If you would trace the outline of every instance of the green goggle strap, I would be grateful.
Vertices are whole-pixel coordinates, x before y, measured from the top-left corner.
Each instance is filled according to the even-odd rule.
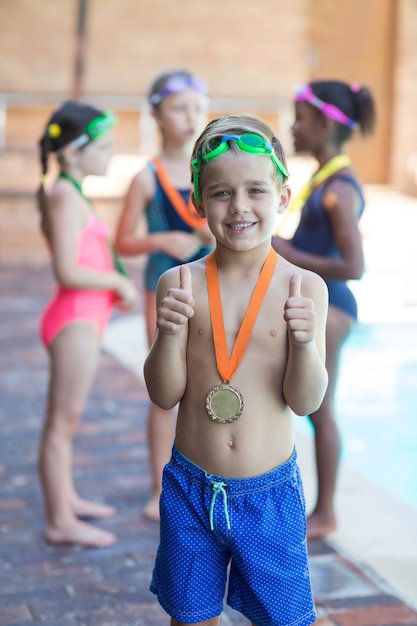
[[[81,148],[91,141],[96,139],[101,136],[117,123],[117,117],[110,111],[106,111],[100,116],[92,120],[87,126],[84,133],[71,142],[72,145],[77,148]]]
[[[204,155],[200,154],[196,158],[191,161],[191,165],[193,172],[194,195],[197,205],[200,201],[198,188],[199,178],[199,174],[202,162],[207,163],[212,161],[219,156],[224,153],[229,149],[228,141],[233,140],[241,151],[254,155],[268,155],[274,164],[279,175],[282,180],[289,175],[288,171],[275,154],[271,145],[259,135],[249,133],[242,135],[227,135],[223,136],[219,145],[214,149]]]

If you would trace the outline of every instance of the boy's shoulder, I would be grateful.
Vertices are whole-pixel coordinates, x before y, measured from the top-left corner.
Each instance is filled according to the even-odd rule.
[[[159,283],[163,284],[164,288],[169,288],[174,286],[178,286],[181,266],[186,266],[190,268],[191,274],[196,286],[197,284],[201,284],[201,280],[205,271],[207,255],[196,260],[180,264],[170,268],[161,275],[159,279]]]
[[[278,278],[287,284],[293,274],[299,274],[301,277],[301,282],[304,288],[302,291],[302,295],[310,297],[314,294],[322,293],[327,295],[327,287],[325,282],[321,276],[315,272],[300,267],[288,261],[282,257],[279,257],[279,261],[277,264],[277,272]]]

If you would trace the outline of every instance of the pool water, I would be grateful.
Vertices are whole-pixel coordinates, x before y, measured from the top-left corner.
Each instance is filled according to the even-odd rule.
[[[368,324],[358,323],[344,347],[337,397],[337,413],[343,439],[343,458],[352,465],[413,507],[417,508],[417,324]],[[300,428],[311,432],[310,422],[306,418]]]

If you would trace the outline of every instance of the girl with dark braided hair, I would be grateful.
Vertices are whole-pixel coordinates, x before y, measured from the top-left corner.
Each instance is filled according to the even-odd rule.
[[[82,184],[85,175],[104,175],[113,149],[112,127],[116,120],[112,113],[105,113],[89,105],[68,101],[55,111],[47,124],[40,142],[40,154],[43,176],[38,195],[42,230],[51,252],[53,271],[58,284],[56,293],[44,311],[41,322],[41,337],[50,357],[50,378],[47,407],[39,454],[39,471],[46,507],[46,523],[43,536],[52,544],[68,543],[97,548],[111,545],[116,539],[115,535],[85,522],[80,518],[108,518],[115,514],[113,507],[80,498],[74,485],[72,471],[72,453],[73,441],[97,369],[101,338],[115,304],[125,310],[135,305],[137,294],[133,281],[116,269],[109,244],[109,229],[97,216],[90,201],[83,195]],[[60,169],[58,177],[48,192],[43,188],[51,151],[56,155]]]

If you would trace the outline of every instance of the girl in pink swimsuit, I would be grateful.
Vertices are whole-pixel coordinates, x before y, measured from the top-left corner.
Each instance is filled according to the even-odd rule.
[[[115,299],[115,294],[110,290],[88,290],[66,287],[59,284],[55,296],[46,309],[41,319],[41,336],[45,346],[49,346],[58,333],[68,324],[77,321],[86,321],[95,325],[100,336],[102,336],[110,317]],[[106,225],[90,212],[87,216],[87,223],[80,233],[78,246],[77,265],[91,268],[100,271],[113,271],[113,263],[107,242],[110,233]]]
[[[50,356],[50,378],[47,407],[39,454],[39,471],[46,507],[45,539],[52,544],[71,543],[91,547],[104,547],[113,544],[117,536],[85,522],[81,518],[108,518],[116,513],[112,507],[83,499],[77,494],[72,475],[72,456],[73,438],[78,428],[83,410],[95,376],[99,358],[101,338],[115,304],[124,310],[133,307],[137,297],[136,287],[128,277],[116,269],[109,244],[109,229],[95,214],[91,203],[83,194],[81,184],[86,175],[104,175],[112,152],[113,141],[111,128],[115,122],[115,117],[88,105],[69,101],[54,112],[40,141],[41,158],[43,177],[47,174],[49,153],[55,152],[61,173],[47,194],[42,183],[38,194],[42,231],[47,240],[51,253],[53,271],[58,285],[55,295],[44,311],[41,321],[41,336]]]

